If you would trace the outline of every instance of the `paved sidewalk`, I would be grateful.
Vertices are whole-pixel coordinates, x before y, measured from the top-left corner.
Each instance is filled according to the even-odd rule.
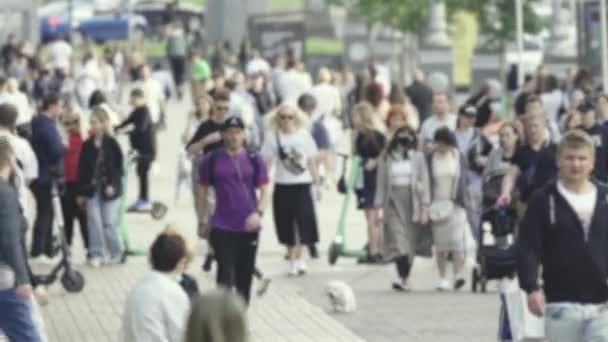
[[[67,294],[57,285],[50,288],[51,302],[43,311],[49,342],[97,342],[120,341],[121,318],[127,294],[129,290],[140,276],[148,269],[144,257],[131,258],[127,265],[96,269],[82,267],[87,280],[86,290],[79,294]],[[315,341],[331,342],[346,341],[353,342],[364,341],[345,328],[322,309],[311,304],[298,295],[293,287],[284,282],[274,282],[264,297],[254,300],[248,314],[252,341],[261,342],[290,341],[294,342]],[[191,273],[196,276],[203,291],[213,288],[212,274],[203,274],[198,267],[201,261],[198,257],[192,265]]]

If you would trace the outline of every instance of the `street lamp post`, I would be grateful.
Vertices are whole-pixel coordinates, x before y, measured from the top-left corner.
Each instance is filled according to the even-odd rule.
[[[608,89],[608,50],[607,41],[608,37],[607,26],[607,11],[606,0],[600,0],[600,10],[601,30],[602,68],[602,78],[603,90],[605,93]]]
[[[523,60],[523,52],[524,48],[523,41],[523,32],[524,34],[523,25],[523,4],[522,0],[516,0],[516,20],[517,42],[518,58],[518,62],[517,83],[520,88],[523,84],[524,79]]]

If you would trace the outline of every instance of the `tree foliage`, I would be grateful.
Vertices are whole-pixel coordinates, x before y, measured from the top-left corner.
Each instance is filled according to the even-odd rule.
[[[329,0],[330,4],[341,6],[348,8],[351,15],[364,21],[371,25],[380,23],[402,32],[416,33],[425,27],[427,17],[429,10],[427,2],[423,0]]]
[[[478,19],[482,35],[483,43],[487,48],[496,49],[503,46],[507,42],[516,39],[516,0],[446,0],[446,4],[448,8],[448,13],[452,14],[459,10],[466,10],[475,14]],[[522,0],[523,5],[524,23],[524,32],[537,33],[542,29],[542,21],[533,9],[534,3],[540,0]]]
[[[415,33],[421,32],[427,25],[429,13],[429,5],[432,0],[329,0],[330,4],[346,7],[352,15],[365,21],[370,25],[380,23],[402,32]],[[483,32],[484,44],[489,48],[499,48],[506,42],[515,39],[516,31],[515,0],[445,0],[449,16],[460,10],[465,10],[474,13],[479,20],[480,32]],[[533,4],[540,0],[522,0],[524,7],[524,31],[532,33],[538,33],[542,27],[542,22],[533,10]]]

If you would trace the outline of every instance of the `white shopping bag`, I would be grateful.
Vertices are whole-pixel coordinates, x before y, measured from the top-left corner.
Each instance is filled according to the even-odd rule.
[[[527,294],[519,288],[517,280],[515,280],[509,283],[504,290],[508,315],[510,324],[513,341],[532,340],[543,340],[545,336],[545,322],[544,317],[538,317],[532,314],[528,308],[527,301]]]

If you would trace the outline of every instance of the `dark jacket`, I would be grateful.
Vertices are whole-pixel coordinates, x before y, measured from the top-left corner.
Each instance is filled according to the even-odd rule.
[[[38,160],[39,168],[39,175],[36,181],[41,184],[50,184],[52,180],[51,173],[59,176],[63,176],[63,159],[66,149],[62,142],[58,129],[54,121],[45,115],[39,114],[31,121],[32,133],[31,144]]]
[[[140,156],[149,158],[153,160],[156,156],[156,137],[153,123],[147,106],[141,106],[136,108],[130,113],[129,117],[122,122],[117,128],[123,128],[129,125],[133,125],[133,128],[129,134],[131,147],[138,152]]]
[[[20,210],[18,196],[16,190],[4,180],[0,180],[0,264],[6,265],[14,272],[15,276],[16,285],[30,284],[30,280],[26,262],[26,254],[24,248],[23,239],[25,220]]]
[[[95,144],[94,137],[89,138],[84,144],[81,151],[78,167],[78,177],[79,191],[80,195],[91,198],[98,191],[104,191],[100,187],[101,185],[112,186],[115,190],[114,196],[105,199],[111,200],[120,197],[122,193],[122,178],[124,173],[123,160],[123,155],[119,145],[115,139],[109,136],[104,136],[100,150]],[[103,157],[101,165],[98,165],[99,150],[103,151]],[[98,179],[94,179],[96,167],[99,167],[99,175]]]
[[[608,301],[608,217],[608,187],[597,185],[597,201],[589,229],[588,237],[586,237],[579,218],[567,201],[558,191],[557,182],[553,181],[536,191],[529,201],[526,213],[522,222],[518,239],[518,275],[521,288],[529,293],[539,289],[538,278],[540,265],[543,268],[542,275],[545,295],[548,303],[563,302],[586,303],[603,303]]]
[[[433,93],[431,88],[425,84],[419,81],[415,80],[410,86],[406,88],[406,92],[412,103],[415,106],[419,113],[420,122],[424,122],[431,114],[432,109]]]

